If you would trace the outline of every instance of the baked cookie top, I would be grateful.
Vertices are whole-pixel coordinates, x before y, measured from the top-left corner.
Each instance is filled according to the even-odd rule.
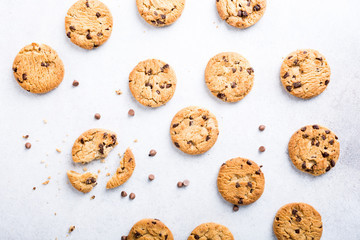
[[[211,58],[207,65],[205,72],[205,81],[208,87],[212,94],[223,101],[228,102],[236,102],[241,100],[249,93],[252,88],[254,79],[254,69],[251,67],[249,62],[244,57],[237,53],[229,52],[220,53],[215,56]]]
[[[178,112],[174,117],[171,123],[170,130],[171,137],[174,145],[182,151],[188,154],[194,155],[201,154],[206,152],[214,145],[217,140],[219,134],[218,123],[216,117],[209,111],[203,108],[192,106],[183,109]]]
[[[306,239],[317,240],[321,239],[323,229],[321,217],[319,213],[311,206],[307,204],[303,203],[290,203],[280,208],[276,214],[273,224],[273,229],[276,236],[278,240],[302,239]]]
[[[234,238],[232,234],[228,228],[222,225],[215,223],[205,223],[198,226],[192,231],[190,237],[189,235],[188,240],[234,240]]]
[[[62,82],[64,75],[64,66],[62,61],[59,57],[56,51],[47,45],[43,44],[32,43],[28,45],[21,49],[15,58],[13,64],[13,72],[14,76],[18,83],[21,87],[29,92],[36,93],[46,93],[52,90],[58,86]]]
[[[143,17],[145,21],[152,25],[159,27],[169,25],[175,22],[181,15],[183,11],[185,4],[185,0],[136,0],[137,7],[140,14]]]
[[[76,140],[73,146],[72,151],[72,157],[74,162],[79,163],[88,163],[94,160],[106,158],[112,149],[118,144],[117,137],[115,133],[111,131],[103,129],[90,129],[81,134]]]
[[[81,192],[86,193],[90,192],[97,184],[97,178],[98,176],[99,175],[88,172],[83,174],[78,173],[74,171],[68,171],[67,174],[69,180],[72,186],[77,190]]]
[[[218,12],[221,18],[227,22],[228,24],[241,29],[247,28],[253,25],[261,19],[265,12],[266,8],[266,0],[216,0],[216,4]]]
[[[319,125],[310,125],[303,127],[294,133],[289,142],[288,147],[289,156],[296,168],[304,172],[317,176],[325,173],[332,169],[336,164],[338,160],[340,152],[340,143],[338,142],[338,138],[333,132],[326,128]]]
[[[263,193],[265,185],[265,180],[264,175],[261,170],[259,166],[254,162],[250,160],[243,158],[237,157],[229,160],[221,166],[218,176],[217,181],[218,190],[225,200],[235,205],[247,205],[252,203],[259,199]]]
[[[174,239],[172,233],[168,227],[158,219],[142,219],[134,225],[130,231],[128,236],[127,239],[130,240],[172,240]]]
[[[176,76],[174,71],[170,65],[162,61],[155,59],[150,59],[141,62],[133,69],[129,76],[129,87],[132,94],[136,100],[140,103],[145,106],[154,107],[158,107],[165,104],[173,97],[176,87],[177,81]]]
[[[110,11],[105,4],[97,0],[80,0],[73,4],[69,9],[65,18],[65,26],[66,34],[71,41],[75,44],[85,49],[92,49],[101,45],[106,42],[109,38],[111,34],[113,25],[113,19]]]
[[[292,52],[288,55],[283,62],[280,72],[280,77],[283,85],[286,90],[291,94],[295,96],[300,98],[307,99],[314,97],[322,93],[327,87],[330,82],[330,78],[331,72],[330,67],[324,56],[317,51],[312,49],[303,49]]]
[[[112,177],[107,183],[106,188],[109,189],[115,188],[125,183],[132,175],[136,165],[134,156],[131,150],[128,148],[125,152],[123,157],[121,161],[120,162],[120,166]]]

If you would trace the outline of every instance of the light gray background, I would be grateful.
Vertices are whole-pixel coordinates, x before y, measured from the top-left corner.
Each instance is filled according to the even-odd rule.
[[[73,0],[3,0],[1,6],[0,71],[1,75],[0,102],[1,161],[0,174],[0,239],[114,239],[126,235],[134,223],[143,218],[151,217],[161,219],[173,232],[175,239],[186,239],[192,230],[201,223],[213,221],[226,225],[237,239],[246,240],[261,239],[275,239],[272,230],[272,221],[277,210],[286,203],[299,201],[311,204],[321,213],[324,226],[323,239],[360,239],[359,207],[360,159],[359,141],[360,67],[359,2],[354,0],[302,0],[269,0],[267,10],[262,20],[251,28],[242,31],[229,26],[218,17],[214,0],[188,0],[182,16],[173,26],[157,29],[145,23],[138,13],[134,0],[104,0],[114,16],[114,29],[111,37],[106,44],[93,51],[83,50],[70,42],[64,32],[64,17]],[[341,156],[336,168],[321,177],[312,177],[297,170],[288,158],[287,143],[293,132],[305,125],[317,123],[329,127],[338,135],[341,146]],[[332,70],[331,84],[323,94],[311,100],[298,100],[284,91],[279,79],[279,70],[284,56],[299,48],[316,48],[327,57]],[[59,88],[45,95],[30,94],[19,87],[12,75],[12,62],[20,48],[32,42],[46,43],[58,52],[65,65],[65,77]],[[208,60],[221,51],[235,51],[246,57],[255,69],[255,84],[250,94],[237,104],[222,103],[210,94],[204,82],[204,70]],[[236,212],[217,192],[216,179],[219,167],[224,161],[237,156],[249,158],[263,165],[266,181],[265,193],[257,202]],[[189,105],[198,105],[210,109],[218,118],[220,129],[218,141],[210,151],[200,156],[187,156],[173,147],[169,134],[169,125],[176,112]],[[91,193],[85,195],[72,188],[66,177],[66,170],[82,171],[82,165],[72,164],[71,151],[73,142],[83,131],[97,127],[108,128],[118,133],[119,144],[105,162],[96,161],[86,166],[93,173],[100,169],[99,184]],[[158,58],[167,62],[176,70],[178,85],[174,97],[167,105],[156,109],[143,108],[132,97],[128,88],[128,74],[137,63],[148,58]],[[116,153],[122,153],[130,145],[136,157],[137,167],[132,177],[126,184],[112,191],[105,190],[107,172],[113,174],[120,160]],[[120,199],[121,190],[136,193],[136,200]],[[192,181],[187,189],[178,189],[175,183],[186,178]],[[24,150],[24,134],[30,134],[31,150]],[[151,158],[146,155],[152,147],[158,151],[157,157]],[[128,118],[127,112],[129,108],[135,109],[136,117]],[[69,225],[75,225],[77,229],[66,238]],[[155,181],[148,183],[147,176],[151,173],[156,175]],[[265,145],[267,149],[262,155],[257,152],[260,145]],[[257,129],[260,124],[267,125],[266,131],[261,133]],[[96,112],[102,113],[101,121],[96,121],[93,117]],[[72,88],[73,79],[80,81],[80,87]],[[48,186],[41,185],[48,176],[52,176]],[[120,97],[115,94],[116,88],[125,92]],[[63,150],[59,155],[56,148]]]

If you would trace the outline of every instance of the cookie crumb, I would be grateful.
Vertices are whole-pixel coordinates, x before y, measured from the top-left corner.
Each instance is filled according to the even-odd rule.
[[[83,167],[83,171],[86,172],[87,170],[87,168],[85,167]]]
[[[43,121],[44,124],[47,124],[48,122],[45,118]]]
[[[101,115],[98,113],[97,112],[94,116],[95,119],[98,120],[101,118]]]
[[[107,173],[106,176],[110,176],[110,173]]]
[[[56,148],[56,151],[59,153],[61,153],[61,150],[58,148]]]
[[[266,150],[264,146],[260,146],[259,148],[259,152],[265,152],[265,150]]]
[[[130,116],[134,116],[135,115],[135,111],[132,109],[131,108],[128,112],[129,117]]]
[[[45,168],[49,167],[48,166],[48,164],[45,164]]]
[[[127,195],[128,194],[124,191],[121,192],[121,197],[126,197]]]
[[[100,172],[102,171],[98,170],[98,174],[100,174]]]
[[[75,230],[75,226],[73,224],[71,227],[70,225],[69,232],[69,233],[73,232]]]
[[[136,139],[135,138],[134,143],[137,143],[138,141],[138,139]]]
[[[239,207],[236,205],[233,206],[233,211],[236,212],[239,210]]]
[[[27,142],[26,144],[25,142],[25,147],[26,149],[30,149],[31,147],[31,143]]]
[[[148,177],[149,180],[152,181],[155,179],[155,176],[152,174],[151,173]]]
[[[29,135],[24,135],[23,137],[24,139],[28,139],[29,137]]]
[[[95,199],[95,195],[94,194],[91,198],[91,200]]]
[[[46,181],[41,184],[45,185],[48,185],[49,184],[49,180]]]
[[[134,200],[136,196],[134,193],[131,193],[129,196],[130,200]]]
[[[75,87],[79,86],[79,82],[76,80],[74,80],[72,84],[74,87]]]
[[[99,161],[102,163],[105,163],[105,159],[103,159]]]
[[[115,91],[117,95],[121,95],[122,93],[122,91],[121,90],[117,90]]]

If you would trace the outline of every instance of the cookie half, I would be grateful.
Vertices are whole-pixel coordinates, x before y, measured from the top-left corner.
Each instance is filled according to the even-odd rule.
[[[85,49],[92,49],[98,47],[104,43],[108,40],[111,34],[113,25],[113,19],[110,11],[105,4],[97,0],[80,0],[73,4],[69,9],[65,18],[65,28],[67,37],[75,44]]]
[[[296,168],[304,172],[317,176],[325,173],[331,170],[336,164],[338,160],[340,153],[340,144],[338,141],[338,137],[331,131],[327,128],[319,125],[310,125],[303,127],[294,133],[289,142],[288,147],[289,156]]]
[[[263,193],[265,185],[265,180],[264,175],[259,166],[254,162],[250,160],[243,158],[238,157],[229,160],[220,167],[220,170],[218,175],[217,182],[218,189],[223,198],[227,201],[235,205],[247,205],[252,203],[256,201],[260,198]]]
[[[216,4],[218,12],[221,18],[226,21],[230,25],[242,29],[247,28],[253,25],[259,21],[265,13],[266,7],[266,0],[216,0]]]
[[[323,228],[321,216],[313,207],[307,204],[303,203],[290,203],[280,208],[276,214],[273,224],[273,229],[276,236],[278,240],[303,239],[308,239],[317,240],[321,239]]]
[[[86,193],[90,192],[97,184],[97,178],[98,176],[99,175],[88,172],[83,174],[78,173],[74,171],[68,171],[67,174],[69,180],[72,186],[77,190],[81,192]]]
[[[303,49],[290,53],[285,59],[281,67],[280,73],[280,77],[283,85],[286,90],[291,94],[295,96],[300,98],[307,99],[314,97],[322,93],[327,87],[330,82],[331,71],[329,65],[327,61],[323,55],[317,51],[312,49]]]
[[[237,53],[231,52],[224,52],[226,53],[221,53],[211,58],[207,65],[205,72],[205,81],[208,88],[214,96],[226,102],[236,102],[242,99],[249,93],[252,88],[254,79],[254,70],[251,66],[249,62],[244,57]]]
[[[131,150],[128,148],[125,152],[123,157],[120,163],[120,167],[118,168],[116,172],[107,183],[106,188],[109,189],[115,188],[125,183],[132,175],[136,165],[134,156]]]
[[[94,160],[106,158],[112,149],[118,144],[117,137],[115,133],[111,131],[103,129],[90,129],[81,134],[76,140],[73,146],[72,151],[72,157],[74,162],[79,163],[88,163]]]
[[[205,223],[196,227],[188,238],[188,240],[234,240],[234,238],[232,234],[228,228],[222,225],[215,223]]]
[[[156,219],[143,219],[138,222],[134,224],[134,225],[130,231],[128,236],[127,239],[130,240],[149,240],[147,239],[156,240],[174,240],[173,235],[169,228],[163,223],[160,220]]]
[[[162,61],[155,59],[150,59],[141,62],[133,69],[129,76],[129,87],[132,94],[136,100],[140,103],[145,106],[152,107],[158,107],[167,103],[173,96],[176,88],[177,80],[176,76],[174,71],[170,65]]]
[[[154,26],[159,27],[169,25],[175,22],[181,15],[185,6],[185,0],[136,0],[137,7],[140,14],[145,21]]]
[[[203,108],[193,106],[182,109],[178,112],[174,117],[171,123],[170,130],[170,134],[173,142],[175,146],[185,153],[193,155],[201,154],[207,152],[216,142],[219,134],[218,123],[216,117],[209,111]]]
[[[13,64],[13,72],[14,76],[18,83],[21,87],[29,92],[36,93],[46,93],[52,90],[58,86],[62,82],[64,75],[64,66],[62,61],[55,50],[48,46],[44,44],[33,43],[28,45],[21,49],[15,58]]]

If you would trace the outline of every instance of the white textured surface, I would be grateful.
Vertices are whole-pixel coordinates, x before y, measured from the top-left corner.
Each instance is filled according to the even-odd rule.
[[[147,25],[138,14],[134,0],[104,0],[114,15],[114,28],[110,41],[94,51],[86,51],[72,44],[64,33],[64,17],[73,0],[3,0],[1,6],[0,70],[1,76],[0,99],[1,118],[0,217],[0,239],[119,239],[128,232],[136,221],[149,217],[159,218],[171,229],[176,239],[185,239],[196,226],[204,222],[214,221],[226,225],[238,240],[273,239],[272,222],[277,209],[286,203],[300,201],[311,204],[322,214],[324,226],[323,239],[330,240],[346,239],[355,240],[360,239],[359,203],[360,199],[360,152],[359,147],[360,93],[359,89],[360,69],[359,1],[353,0],[336,1],[332,0],[269,0],[266,14],[259,23],[247,30],[237,30],[219,19],[214,0],[188,0],[182,17],[172,26],[159,29]],[[297,170],[288,158],[287,143],[293,132],[304,125],[315,123],[327,126],[338,135],[341,145],[341,156],[336,168],[321,177],[312,177]],[[65,65],[65,78],[59,88],[46,95],[35,95],[22,90],[13,78],[11,68],[14,57],[23,46],[32,42],[46,43],[57,50]],[[279,70],[284,56],[298,48],[316,48],[327,57],[333,72],[329,88],[320,96],[311,100],[298,100],[284,91],[279,79]],[[217,100],[209,93],[204,82],[204,69],[210,57],[222,51],[235,51],[245,56],[255,68],[255,84],[250,94],[238,104],[228,104]],[[234,213],[231,206],[217,193],[216,180],[219,167],[224,161],[237,156],[250,158],[263,165],[266,181],[265,193],[257,202]],[[183,154],[172,145],[169,134],[169,125],[174,114],[187,105],[197,105],[209,108],[219,119],[220,133],[217,143],[208,153],[196,157]],[[96,127],[108,128],[118,133],[120,143],[103,164],[97,161],[86,166],[91,171],[101,170],[98,186],[87,195],[78,192],[69,185],[65,172],[70,169],[82,172],[82,166],[73,164],[71,157],[72,142],[84,131]],[[128,88],[128,74],[138,62],[148,58],[159,58],[171,64],[177,73],[178,87],[172,100],[165,106],[155,109],[144,108],[133,99]],[[137,166],[133,176],[126,184],[112,191],[106,191],[107,172],[113,173],[120,162],[117,153],[122,153],[130,145],[136,157]],[[136,200],[120,199],[121,190],[136,193]],[[191,182],[187,189],[177,189],[176,182],[188,178]],[[25,150],[22,137],[29,133],[32,149]],[[152,147],[158,151],[157,157],[151,158],[146,155]],[[129,108],[135,108],[136,116],[129,119],[127,112]],[[260,124],[267,125],[266,132],[260,133],[257,129]],[[155,181],[148,183],[147,176],[151,173],[156,175]],[[268,148],[262,155],[257,152],[261,144]],[[76,225],[75,231],[66,237],[70,225]],[[103,116],[99,122],[93,116],[97,111]],[[72,88],[74,78],[80,82],[80,87]],[[40,185],[51,175],[49,186]],[[125,92],[120,97],[115,94],[116,88]],[[56,148],[63,150],[59,155]]]

